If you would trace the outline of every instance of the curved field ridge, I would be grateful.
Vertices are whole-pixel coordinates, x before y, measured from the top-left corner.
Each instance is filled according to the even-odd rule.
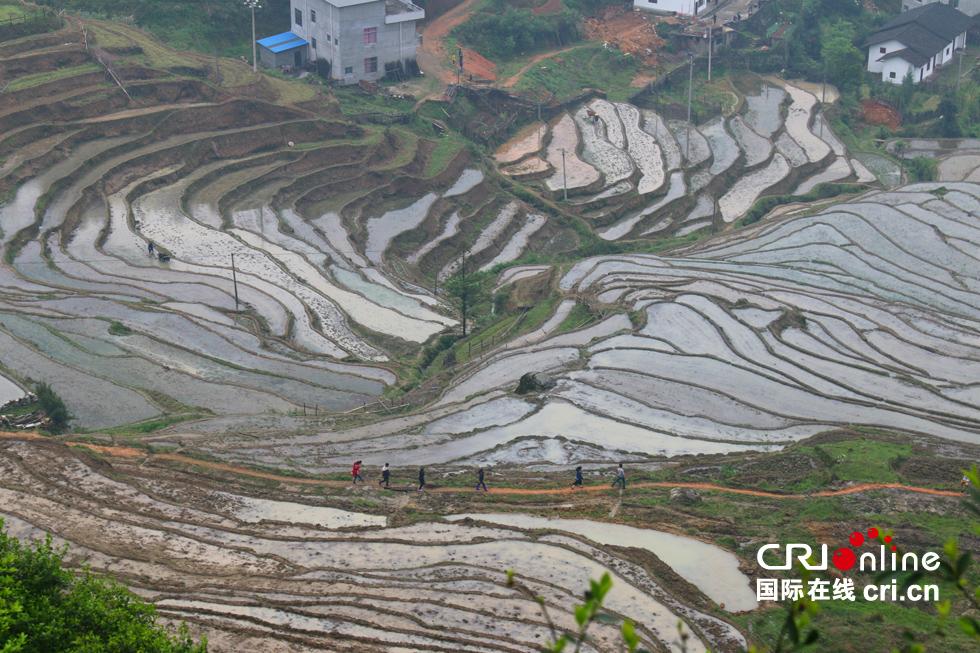
[[[511,652],[536,650],[549,633],[534,596],[544,596],[554,621],[564,629],[575,624],[571,608],[582,586],[609,569],[616,584],[605,605],[610,612],[636,621],[645,646],[653,649],[673,641],[679,620],[691,634],[688,651],[740,650],[747,642],[735,626],[679,600],[649,571],[601,544],[562,531],[532,537],[524,527],[484,524],[465,517],[454,523],[426,520],[406,526],[383,527],[383,517],[286,501],[273,501],[213,491],[175,475],[165,479],[130,465],[129,476],[109,478],[64,445],[4,438],[0,443],[0,491],[6,528],[16,537],[31,540],[52,532],[56,543],[70,541],[69,563],[85,560],[95,571],[112,573],[155,604],[160,616],[187,621],[208,634],[212,644],[247,635],[252,650],[274,650],[276,639],[309,650],[354,650],[372,653],[400,650]],[[616,651],[618,627],[598,623],[592,632],[594,651]],[[507,568],[530,593],[507,587]],[[733,569],[733,580],[748,589],[746,578]],[[711,591],[733,591],[713,584]],[[707,551],[716,547],[696,542]],[[694,577],[694,583],[713,581]]]

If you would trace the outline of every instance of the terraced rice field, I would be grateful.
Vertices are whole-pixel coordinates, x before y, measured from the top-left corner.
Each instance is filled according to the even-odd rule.
[[[238,414],[346,411],[370,402],[397,378],[387,366],[393,348],[418,345],[458,322],[443,299],[430,292],[430,278],[468,251],[479,267],[514,260],[545,236],[547,219],[514,203],[509,210],[521,225],[508,231],[509,222],[478,229],[501,210],[488,199],[487,178],[462,152],[433,175],[427,158],[437,145],[413,133],[339,121],[335,107],[311,85],[254,75],[236,63],[223,64],[220,87],[206,58],[170,50],[133,28],[102,21],[73,21],[66,23],[56,52],[46,36],[23,39],[18,52],[43,67],[73,66],[69,82],[43,82],[21,75],[0,101],[0,150],[5,158],[0,183],[8,199],[0,207],[0,312],[4,395],[37,380],[47,380],[69,404],[75,428],[100,429],[173,414]],[[108,47],[135,50],[116,61],[126,75],[129,96],[98,73],[74,69],[83,66],[98,69],[84,48],[83,28]],[[174,77],[175,70],[198,70],[200,79]],[[528,134],[540,139],[543,124]]]
[[[56,543],[71,542],[70,561],[85,559],[94,571],[108,572],[128,582],[131,590],[153,602],[164,620],[185,620],[194,632],[209,635],[209,650],[333,650],[374,652],[391,651],[534,651],[550,633],[534,596],[544,596],[551,618],[563,629],[575,624],[571,607],[588,581],[610,568],[616,586],[605,605],[610,612],[635,620],[646,647],[676,640],[678,620],[690,636],[687,651],[735,651],[745,646],[745,637],[727,621],[681,600],[643,566],[609,550],[601,533],[577,533],[580,524],[513,515],[450,514],[451,521],[424,520],[407,526],[388,525],[385,516],[215,490],[189,475],[166,475],[134,465],[116,465],[128,475],[108,477],[90,456],[62,447],[5,440],[0,445],[0,466],[4,478],[2,514],[9,533],[27,540],[52,532]],[[738,570],[730,553],[690,538],[617,525],[624,541],[664,556],[682,578],[718,602],[728,601],[734,611],[756,606],[746,576]],[[718,562],[724,570],[713,578],[704,577],[677,555],[692,545],[707,559]],[[612,651],[618,640],[618,626],[597,624],[589,651]],[[514,570],[518,587],[507,586],[506,569]],[[398,502],[415,497],[388,493],[385,501]]]
[[[817,112],[818,102],[809,83],[793,84],[772,76],[757,78],[758,95],[745,95],[741,115],[717,116],[700,125],[666,119],[654,111],[624,103],[596,99],[555,118],[550,124],[532,123],[500,147],[496,156],[502,173],[539,186],[552,199],[563,203],[563,209],[588,220],[603,240],[661,239],[722,230],[746,214],[760,197],[771,194],[805,194],[821,183],[857,183],[891,186],[897,183],[884,156],[870,163],[858,161],[867,153],[851,154]],[[718,219],[706,220],[713,212],[704,213],[698,227],[683,224],[696,212],[690,198],[707,190],[718,200]],[[964,163],[947,176],[963,179],[977,167]],[[563,178],[561,151],[565,153]],[[945,165],[952,172],[955,163]]]

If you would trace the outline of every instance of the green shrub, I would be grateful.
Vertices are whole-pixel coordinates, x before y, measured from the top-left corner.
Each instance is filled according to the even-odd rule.
[[[47,383],[43,382],[39,382],[35,387],[35,393],[37,397],[41,408],[46,414],[51,421],[51,425],[50,430],[55,433],[60,433],[67,427],[68,422],[71,418],[66,405],[62,399],[55,393]]]
[[[50,537],[26,547],[5,532],[0,517],[0,651],[7,653],[89,652],[122,653],[127,652],[152,653],[207,653],[207,640],[195,646],[182,625],[176,638],[171,638],[164,627],[156,623],[155,608],[111,578],[92,573],[87,567],[77,576],[62,566],[68,545],[56,550],[52,546]]]

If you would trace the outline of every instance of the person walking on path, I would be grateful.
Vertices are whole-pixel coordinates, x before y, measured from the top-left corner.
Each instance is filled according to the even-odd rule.
[[[622,463],[620,463],[618,468],[616,471],[617,477],[615,481],[613,482],[612,487],[615,487],[617,484],[622,483],[622,488],[624,491],[626,486],[625,477],[625,472]]]
[[[382,473],[382,480],[378,482],[380,486],[383,482],[385,488],[389,487],[389,479],[390,477],[389,464],[385,463],[381,471]]]
[[[419,487],[418,491],[422,491],[425,484],[425,472],[424,467],[421,467],[419,471]]]
[[[360,475],[361,461],[359,460],[354,463],[353,468],[351,474],[353,478],[353,485],[357,485],[356,484],[359,479],[363,484],[364,480]]]
[[[476,486],[477,492],[482,484],[484,491],[488,491],[488,490],[484,481],[484,470],[482,467],[479,471],[478,482]]]
[[[582,467],[578,466],[575,470],[576,474],[575,479],[571,487],[573,488],[577,486],[579,487],[583,487],[583,482]]]
[[[154,245],[152,241],[149,241],[148,246],[148,251],[151,257],[154,251]]]
[[[965,474],[962,478],[961,483],[960,493],[966,493],[966,489],[969,482],[969,479]]]

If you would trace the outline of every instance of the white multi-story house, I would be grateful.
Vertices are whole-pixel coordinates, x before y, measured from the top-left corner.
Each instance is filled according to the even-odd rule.
[[[931,76],[937,68],[952,60],[955,51],[965,46],[967,30],[971,22],[970,18],[961,12],[945,4],[936,2],[903,12],[876,31],[863,45],[868,48],[868,72],[881,73],[883,81],[900,84],[911,70],[913,82],[918,83]]]
[[[968,16],[974,17],[980,14],[980,0],[902,0],[902,11],[907,11],[929,4],[940,2],[960,11]]]
[[[290,13],[291,31],[259,40],[261,48],[260,62],[265,66],[301,65],[310,59],[329,62],[331,77],[345,84],[377,80],[390,72],[399,71],[406,73],[416,70],[415,53],[422,40],[416,31],[416,23],[424,18],[424,10],[407,0],[291,0]]]
[[[635,8],[651,12],[677,14],[683,16],[696,16],[700,13],[706,10],[709,0],[633,0],[633,4]]]

